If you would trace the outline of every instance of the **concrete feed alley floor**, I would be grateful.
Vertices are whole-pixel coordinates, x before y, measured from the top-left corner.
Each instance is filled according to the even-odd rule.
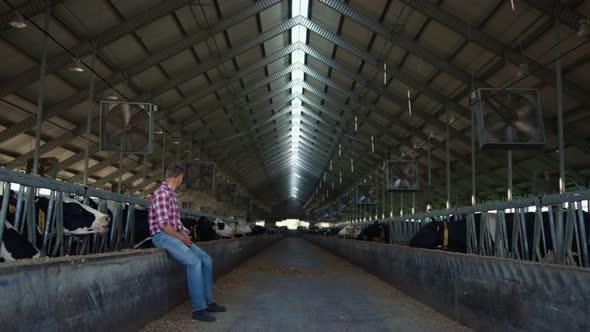
[[[228,307],[228,312],[215,314],[217,321],[211,324],[191,320],[191,308],[189,300],[162,317],[144,327],[143,331],[322,331],[467,331],[467,328],[403,293],[372,275],[342,259],[298,237],[286,237],[215,281],[216,302]]]

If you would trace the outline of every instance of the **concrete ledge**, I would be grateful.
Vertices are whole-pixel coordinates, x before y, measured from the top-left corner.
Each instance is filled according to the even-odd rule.
[[[140,328],[150,321],[158,318],[188,298],[185,269],[169,257],[163,249],[129,250],[113,253],[14,262],[0,264],[0,331],[132,331]],[[262,235],[253,237],[198,243],[200,247],[212,256],[214,269],[214,277],[218,277],[279,239],[283,235]]]
[[[430,250],[378,243],[317,236],[303,235],[304,238],[360,266],[408,294],[448,316],[479,331],[590,331],[590,269],[577,268]]]

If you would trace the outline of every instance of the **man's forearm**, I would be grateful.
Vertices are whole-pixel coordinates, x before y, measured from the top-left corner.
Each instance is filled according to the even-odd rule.
[[[184,238],[183,234],[182,234],[169,225],[167,225],[162,228],[162,229],[166,234],[174,237],[182,241],[183,237]]]

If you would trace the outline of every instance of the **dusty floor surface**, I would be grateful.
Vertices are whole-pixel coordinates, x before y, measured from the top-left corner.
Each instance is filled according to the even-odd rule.
[[[192,321],[190,302],[186,302],[157,320],[148,324],[142,331],[419,331],[464,331],[468,329],[425,305],[405,295],[381,280],[340,258],[300,238],[288,237],[281,240],[219,279],[215,283],[216,302],[227,306],[228,312],[215,314],[218,322],[208,323]]]

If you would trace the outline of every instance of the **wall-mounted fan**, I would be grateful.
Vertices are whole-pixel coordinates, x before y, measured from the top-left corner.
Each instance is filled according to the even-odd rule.
[[[153,150],[153,117],[152,115],[153,105],[148,103],[133,103],[123,102],[101,101],[100,126],[101,150],[117,152],[145,154],[150,154]]]
[[[56,179],[59,168],[59,160],[56,158],[40,158],[39,161],[38,171],[38,175],[54,179]],[[26,174],[33,174],[34,159],[28,159],[26,167]]]
[[[361,184],[357,186],[357,192],[356,190],[357,197],[356,201],[357,205],[373,205],[377,204],[377,187],[371,184]]]
[[[118,182],[112,182],[111,185],[111,192],[116,193],[118,192]],[[129,188],[128,187],[127,185],[122,183],[121,188],[121,193],[123,194],[127,193]]]
[[[250,205],[250,197],[244,194],[238,194],[236,202],[235,207],[239,209],[248,209],[249,211]]]
[[[214,180],[215,176],[215,163],[210,162],[196,161],[187,162],[185,169],[185,185],[187,190],[208,192],[213,193],[215,182]]]
[[[547,171],[545,172],[535,172],[533,176],[532,183],[532,189],[533,195],[539,195],[555,193],[559,192],[559,172],[551,171]]]
[[[394,160],[388,160],[386,163],[386,181],[387,185],[386,187],[388,191],[419,191],[419,178],[418,165],[416,161]]]
[[[543,146],[546,142],[540,101],[538,91],[534,89],[500,89],[484,88],[477,90],[478,105],[476,112],[476,120],[479,137],[479,144],[481,149],[489,148],[506,149],[529,149]]]
[[[334,203],[333,203],[328,206],[327,216],[327,220],[334,221],[335,221],[339,220],[341,216],[339,211],[339,207],[338,204]]]
[[[343,194],[338,198],[339,210],[341,212],[352,212],[356,211],[356,196],[353,192],[348,192]]]
[[[233,183],[218,183],[217,186],[217,197],[218,201],[223,202],[229,203],[233,205],[235,204],[237,196],[237,185]]]

